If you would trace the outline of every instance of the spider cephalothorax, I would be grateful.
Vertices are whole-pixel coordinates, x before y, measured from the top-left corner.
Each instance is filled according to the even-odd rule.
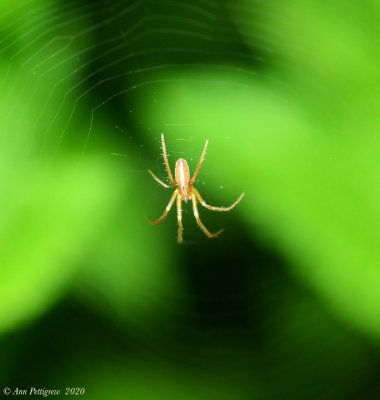
[[[182,200],[187,201],[192,199],[193,207],[193,212],[197,222],[200,227],[209,238],[213,238],[219,235],[224,230],[222,229],[212,235],[203,224],[200,219],[197,204],[197,199],[201,204],[201,205],[213,211],[229,211],[239,203],[245,193],[242,193],[236,201],[230,207],[216,207],[207,205],[197,190],[193,186],[200,169],[205,156],[208,143],[207,139],[199,162],[196,168],[194,175],[190,178],[190,171],[186,160],[182,158],[177,160],[175,168],[175,180],[173,177],[170,168],[167,156],[165,143],[163,134],[161,134],[161,138],[164,160],[171,185],[167,185],[155,176],[152,171],[148,170],[148,171],[156,181],[166,188],[176,188],[162,216],[155,222],[149,219],[148,220],[154,225],[158,225],[167,215],[176,199],[177,199],[178,238],[178,243],[182,243]]]

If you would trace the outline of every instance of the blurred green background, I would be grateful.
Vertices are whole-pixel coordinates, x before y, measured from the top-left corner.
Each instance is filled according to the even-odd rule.
[[[91,399],[372,399],[380,394],[380,55],[379,2],[246,0],[230,1],[135,0],[125,1],[1,0],[0,11],[0,390],[36,387],[49,389],[86,388],[83,397]],[[207,137],[210,145],[196,185],[208,204],[231,205],[243,190],[247,195],[231,213],[216,213],[200,208],[201,218],[211,232],[226,228],[221,237],[209,241],[195,223],[189,203],[184,210],[184,245],[178,246],[175,209],[159,227],[152,227],[145,219],[160,217],[172,193],[159,186],[146,171],[149,167],[161,180],[167,180],[158,139],[164,131],[171,165],[180,157],[187,159],[193,172]]]

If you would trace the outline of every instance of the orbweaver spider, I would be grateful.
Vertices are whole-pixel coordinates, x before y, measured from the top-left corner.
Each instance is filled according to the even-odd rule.
[[[197,199],[201,204],[201,205],[213,211],[229,211],[235,207],[241,200],[245,193],[243,192],[235,202],[230,207],[216,207],[208,205],[203,199],[197,190],[193,186],[205,157],[208,141],[206,141],[200,160],[196,168],[194,175],[190,178],[189,167],[185,159],[181,158],[177,160],[175,167],[175,179],[173,178],[168,161],[164,138],[164,134],[162,132],[161,137],[163,155],[169,179],[171,184],[167,185],[155,176],[151,170],[147,170],[159,184],[166,188],[176,188],[162,216],[155,222],[148,218],[148,221],[154,225],[158,225],[167,215],[176,199],[177,199],[178,238],[178,243],[182,243],[182,199],[186,202],[191,199],[193,206],[193,212],[196,220],[199,226],[210,239],[216,237],[224,230],[222,229],[213,234],[210,233],[203,224],[200,219],[197,204]]]

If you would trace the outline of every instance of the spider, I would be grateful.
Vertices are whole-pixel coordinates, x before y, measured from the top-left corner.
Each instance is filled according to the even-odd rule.
[[[162,216],[157,221],[153,221],[148,218],[148,221],[154,225],[158,225],[167,215],[177,198],[178,239],[178,243],[182,243],[183,239],[182,238],[182,199],[186,202],[191,199],[192,203],[194,216],[200,228],[201,228],[208,238],[212,238],[216,237],[222,233],[223,229],[221,229],[214,234],[210,233],[200,220],[197,204],[197,199],[201,204],[201,205],[213,211],[229,211],[235,207],[241,200],[245,193],[243,192],[235,202],[230,207],[216,207],[208,205],[203,199],[199,193],[194,187],[194,183],[204,160],[208,143],[207,139],[199,162],[196,168],[194,175],[190,178],[190,173],[188,164],[186,160],[182,158],[178,159],[175,166],[175,179],[173,178],[168,161],[164,137],[162,132],[161,137],[163,156],[169,179],[171,184],[167,185],[157,178],[151,170],[147,170],[159,184],[166,188],[176,188]]]

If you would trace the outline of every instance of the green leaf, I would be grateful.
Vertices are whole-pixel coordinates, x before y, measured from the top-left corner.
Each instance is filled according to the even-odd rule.
[[[380,189],[376,178],[380,173],[380,142],[375,134],[373,122],[377,120],[377,115],[366,114],[363,118],[363,128],[359,136],[354,126],[348,128],[344,119],[336,121],[334,125],[328,126],[311,117],[309,111],[285,92],[273,85],[236,76],[212,72],[208,74],[194,74],[189,78],[200,83],[185,83],[189,76],[181,83],[167,84],[160,92],[161,103],[144,116],[151,120],[154,129],[164,126],[165,121],[187,122],[176,135],[180,137],[209,138],[208,171],[212,170],[214,179],[238,193],[245,189],[246,195],[236,211],[249,225],[253,236],[257,236],[258,227],[289,260],[296,274],[319,293],[342,318],[349,320],[371,335],[380,337],[380,272],[380,249],[377,241],[380,236]],[[230,86],[216,84],[211,81],[230,82]]]

